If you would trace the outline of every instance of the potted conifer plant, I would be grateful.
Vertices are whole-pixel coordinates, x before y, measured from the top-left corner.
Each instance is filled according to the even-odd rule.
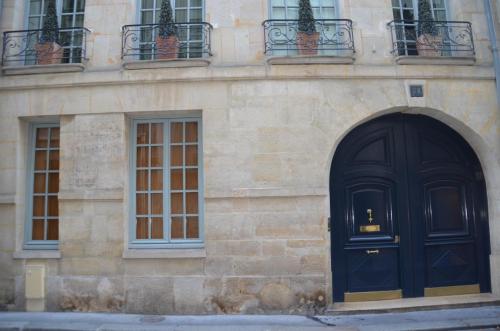
[[[178,57],[179,47],[179,40],[177,36],[177,28],[175,25],[173,18],[173,13],[171,5],[170,0],[163,0],[162,2],[160,14],[159,27],[158,35],[156,38],[156,59],[175,59]]]
[[[312,8],[309,0],[300,0],[299,7],[298,29],[297,36],[297,46],[299,55],[316,55],[318,50],[318,46],[319,34],[316,30],[314,18]]]
[[[417,49],[419,56],[429,56],[431,57],[440,56],[440,47],[442,43],[442,38],[438,34],[438,30],[436,24],[432,15],[431,8],[428,0],[419,0],[418,7],[419,20],[418,27]]]
[[[41,65],[53,64],[57,64],[61,63],[63,56],[63,49],[59,43],[59,31],[55,1],[57,0],[53,0],[48,3],[47,11],[39,40],[35,47],[37,59],[37,63]]]

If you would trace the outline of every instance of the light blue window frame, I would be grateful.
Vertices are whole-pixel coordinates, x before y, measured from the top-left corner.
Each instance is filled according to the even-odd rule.
[[[191,6],[192,0],[181,0],[186,1],[187,5],[182,7],[177,5],[182,1],[170,0],[171,4],[175,23],[200,23],[205,21],[205,0],[200,0],[202,6]],[[137,0],[137,15],[136,20],[137,24],[157,24],[158,22],[161,5],[162,0],[150,0],[154,3],[152,8],[144,9],[142,5],[143,0]],[[198,58],[201,57],[195,54],[199,53],[191,50],[193,44],[203,43],[205,38],[205,32],[203,28],[201,28],[201,39],[192,39],[192,34],[188,28],[185,36],[180,36],[181,41],[187,45],[187,52],[186,54],[187,58]],[[151,30],[151,40],[142,41],[140,34],[137,43],[138,48],[144,45],[152,45],[156,37],[156,30]],[[201,9],[201,17],[200,21],[192,21],[191,14],[191,9]],[[142,16],[143,12],[152,12],[152,22],[142,22]],[[186,11],[187,21],[178,21],[177,12],[184,9]],[[146,55],[146,58],[152,59],[154,58],[153,54],[149,55]]]
[[[38,128],[59,128],[61,124],[52,122],[50,123],[38,123],[29,125],[29,140],[27,177],[26,194],[26,205],[25,238],[24,249],[29,250],[57,250],[59,245],[59,240],[32,240],[33,213],[34,179],[35,170],[34,166],[36,147],[36,132]],[[49,219],[47,215],[47,199],[45,202],[45,214],[44,218],[45,228],[45,236],[47,232],[47,219]],[[48,178],[47,176],[45,182],[46,187],[45,192],[47,192]],[[60,215],[56,218],[59,219],[59,227],[61,222]],[[49,156],[45,162],[49,163]],[[56,149],[60,151],[60,147]],[[47,173],[49,171],[47,165]]]
[[[185,116],[181,117],[157,118],[136,118],[131,121],[130,136],[130,190],[129,199],[130,203],[129,232],[129,248],[136,249],[175,248],[200,248],[204,247],[204,194],[203,155],[202,121],[200,116]],[[177,122],[197,122],[198,130],[198,140],[197,144],[198,148],[198,191],[198,222],[199,239],[171,239],[170,232],[171,221],[172,215],[170,209],[170,172],[171,168],[170,161],[170,124]],[[136,195],[137,147],[137,125],[145,123],[162,123],[164,128],[163,135],[163,224],[163,235],[164,239],[136,239],[136,218],[141,216],[136,216]],[[183,210],[186,211],[186,204],[185,193],[190,190],[183,190]],[[186,217],[191,216],[188,214],[183,214],[184,222],[184,236],[186,236]],[[184,161],[182,168],[184,173],[183,180],[183,186],[185,189],[185,171],[186,167]],[[149,236],[151,236],[151,224],[149,224]],[[185,149],[183,149],[183,158],[185,162]],[[149,144],[139,145],[142,146],[156,146]],[[149,190],[148,193],[155,192]],[[185,145],[190,145],[184,142]]]
[[[43,25],[43,18],[46,14],[45,12],[47,0],[41,0],[40,11],[39,13],[31,13],[31,0],[25,0],[25,19],[24,24],[26,30],[35,30],[42,29]],[[59,27],[64,30],[64,29],[69,27],[61,28],[63,22],[62,21],[63,17],[71,16],[71,28],[79,27],[83,28],[84,22],[79,26],[76,25],[76,20],[77,16],[83,16],[84,21],[85,13],[86,0],[83,7],[83,11],[77,11],[77,3],[81,0],[73,0],[73,11],[69,12],[63,13],[64,0],[56,0],[56,8]],[[81,54],[83,39],[82,32],[74,31],[68,31],[64,34],[70,34],[71,42],[62,48],[69,50],[68,59],[71,64],[74,58],[81,58],[82,54]],[[29,48],[34,50],[26,51],[30,53],[35,52],[33,45],[36,43],[36,39],[32,39],[35,37],[38,38],[38,34],[32,34],[27,41],[30,45]],[[30,18],[38,18],[38,26],[30,26]],[[26,64],[35,64],[28,60]]]

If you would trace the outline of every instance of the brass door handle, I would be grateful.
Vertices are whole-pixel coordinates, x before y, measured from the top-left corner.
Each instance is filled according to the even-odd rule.
[[[366,250],[366,253],[369,254],[379,254],[379,250],[378,249],[376,250]]]

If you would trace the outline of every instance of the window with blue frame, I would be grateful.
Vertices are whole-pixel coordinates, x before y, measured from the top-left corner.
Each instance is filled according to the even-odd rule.
[[[74,28],[83,28],[84,22],[85,0],[28,0],[27,17],[27,30],[37,30],[42,29],[47,10],[48,5],[50,1],[55,1],[58,17],[58,23],[60,28],[59,35],[59,44],[64,48],[62,60],[63,63],[80,63],[82,59],[82,45],[84,37],[84,30]],[[40,33],[30,33],[28,36],[29,49],[33,51],[27,51],[27,64],[35,64],[34,46],[38,41],[40,37]]]
[[[59,209],[58,204],[59,182],[59,152],[60,130],[58,124],[39,124],[31,126],[30,140],[29,171],[28,202],[26,233],[26,247],[30,248],[43,248],[52,249],[57,248],[57,244],[59,239]]]
[[[155,247],[195,247],[203,244],[203,214],[201,210],[203,201],[201,185],[202,181],[201,148],[201,120],[197,118],[156,119],[134,120],[132,130],[132,148],[131,167],[132,171],[131,190],[131,207],[130,242],[132,247],[142,248]]]
[[[181,48],[179,51],[179,58],[197,58],[202,57],[203,53],[204,33],[203,24],[203,0],[171,0],[171,4],[178,33]],[[140,25],[153,25],[159,23],[162,0],[140,0]],[[158,29],[154,28],[143,27],[141,31],[140,46],[142,60],[155,59],[155,40],[158,33]]]

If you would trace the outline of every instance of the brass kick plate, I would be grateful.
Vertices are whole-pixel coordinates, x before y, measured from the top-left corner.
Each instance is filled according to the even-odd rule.
[[[364,233],[375,232],[380,232],[380,225],[363,225],[365,226],[360,226],[360,232]]]
[[[351,302],[374,301],[383,300],[402,299],[402,291],[400,288],[399,290],[383,291],[361,292],[348,292],[344,293],[344,302]]]
[[[445,287],[425,288],[424,293],[425,297],[447,296],[454,295],[476,294],[480,294],[480,288],[479,284],[472,284],[474,285],[451,286]]]

